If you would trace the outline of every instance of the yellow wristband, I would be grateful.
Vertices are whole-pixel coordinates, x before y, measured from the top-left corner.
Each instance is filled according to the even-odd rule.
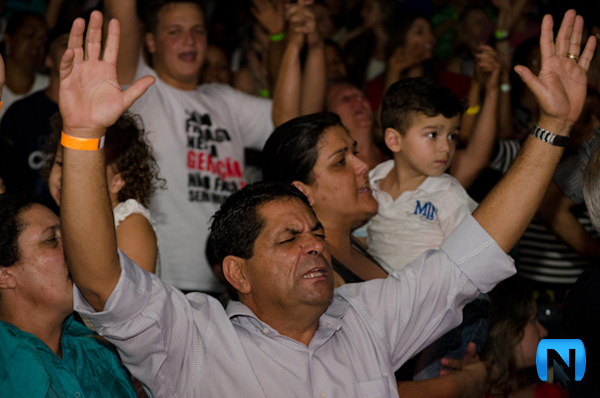
[[[100,138],[88,139],[70,136],[61,131],[61,142],[62,146],[68,148],[77,150],[81,150],[92,151],[98,150],[104,147],[105,139],[105,134]]]
[[[474,105],[476,106],[469,107],[466,111],[465,113],[468,115],[477,115],[481,110],[481,105]]]

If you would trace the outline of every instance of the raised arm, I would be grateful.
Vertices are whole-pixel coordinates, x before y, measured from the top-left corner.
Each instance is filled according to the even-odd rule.
[[[274,90],[273,97],[273,109],[272,114],[274,127],[276,127],[292,119],[301,115],[301,73],[300,52],[304,44],[305,37],[304,32],[305,19],[302,10],[303,6],[303,0],[300,0],[299,4],[290,6],[286,11],[287,17],[289,24],[286,47],[281,64]]]
[[[499,56],[491,47],[482,46],[482,52],[478,55],[478,65],[476,66],[484,77],[483,82],[485,86],[485,96],[481,112],[475,123],[473,131],[470,135],[466,148],[457,150],[450,169],[450,174],[457,178],[463,187],[469,188],[483,170],[489,163],[493,150],[493,146],[496,139],[499,85],[498,84],[501,71]]]
[[[120,273],[113,216],[106,184],[105,154],[103,149],[91,151],[72,149],[65,147],[63,151],[61,222],[66,260],[73,280],[89,303],[96,311],[101,311],[117,283]],[[83,47],[83,35],[85,24],[82,19],[77,19],[73,24],[67,49],[61,61],[60,74],[59,108],[63,119],[63,130],[66,135],[87,139],[96,139],[102,137],[107,127],[113,124],[154,81],[153,77],[144,77],[123,92],[117,81],[116,65],[119,48],[119,22],[115,20],[110,21],[103,60],[100,60],[102,28],[102,14],[96,10],[91,16],[86,38],[85,53]]]
[[[136,73],[143,41],[138,22],[136,0],[104,0],[104,10],[107,18],[116,18],[120,23],[122,40],[119,46],[119,51],[117,65],[117,75],[119,84],[123,85],[127,85],[133,82]]]
[[[324,111],[325,96],[326,94],[326,63],[324,42],[319,32],[314,11],[309,7],[304,7],[306,40],[308,50],[303,72],[301,102],[301,114],[305,115]]]
[[[583,28],[583,18],[572,9],[565,13],[555,44],[552,31],[553,21],[551,16],[546,15],[542,23],[542,33],[540,41],[542,63],[540,75],[536,77],[527,67],[517,66],[515,70],[535,95],[540,107],[541,116],[538,125],[549,132],[562,136],[567,136],[582,110],[586,95],[587,86],[587,73],[596,45],[596,37],[590,37],[577,63],[577,59],[581,52],[580,45]],[[514,164],[472,215],[505,252],[509,252],[524,231],[538,208],[564,149],[547,143],[530,135],[524,144]]]

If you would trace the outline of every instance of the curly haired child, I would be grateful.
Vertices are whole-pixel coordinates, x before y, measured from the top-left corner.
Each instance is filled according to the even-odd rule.
[[[149,272],[158,273],[159,257],[154,223],[147,208],[151,198],[157,188],[163,188],[165,181],[158,178],[159,170],[144,131],[138,116],[126,113],[106,131],[105,151],[107,168],[107,186],[110,196],[114,215],[118,247],[142,268]],[[47,180],[51,195],[60,207],[60,203],[62,172],[62,145],[60,145],[60,133],[62,129],[62,119],[58,113],[52,119],[52,133],[46,143],[46,161],[41,175]]]

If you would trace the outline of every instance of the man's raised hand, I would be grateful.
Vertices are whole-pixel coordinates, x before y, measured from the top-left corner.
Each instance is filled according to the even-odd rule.
[[[593,35],[588,39],[582,54],[580,46],[583,28],[583,17],[576,15],[575,10],[569,10],[565,14],[555,42],[553,38],[553,20],[549,14],[544,17],[542,24],[540,43],[541,59],[542,64],[540,74],[536,77],[526,66],[516,66],[515,70],[534,94],[540,106],[540,126],[556,134],[566,134],[580,116],[586,96],[587,84],[587,73],[596,45],[596,39]],[[570,53],[575,59],[566,56]]]
[[[68,47],[63,56],[60,67],[59,109],[63,119],[64,130],[73,135],[84,138],[97,138],[104,134],[104,130],[115,122],[147,89],[154,81],[153,77],[147,76],[140,79],[123,92],[117,81],[116,66],[120,32],[118,20],[110,20],[103,59],[100,59],[101,51],[102,27],[102,14],[95,10],[91,15],[86,38],[85,50],[83,46],[85,23],[83,19],[79,18],[73,24],[69,38]]]

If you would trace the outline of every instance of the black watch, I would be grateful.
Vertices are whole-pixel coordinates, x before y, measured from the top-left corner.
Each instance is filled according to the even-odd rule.
[[[531,134],[537,138],[547,143],[552,145],[561,147],[565,147],[568,140],[570,136],[560,136],[550,132],[542,128],[535,124],[533,130],[532,128]]]

